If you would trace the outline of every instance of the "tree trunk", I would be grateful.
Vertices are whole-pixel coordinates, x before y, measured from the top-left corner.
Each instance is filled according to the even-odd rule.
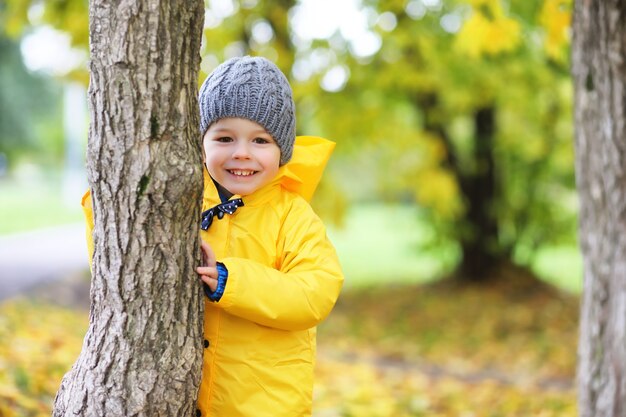
[[[584,286],[582,299],[578,373],[579,389],[579,408],[581,417],[623,417],[626,413],[626,132],[626,3],[622,1],[576,0],[574,16],[572,60],[575,88],[576,162],[577,185],[580,197],[580,239],[584,262]]]
[[[198,127],[197,78],[204,11],[202,0],[175,2],[156,0],[113,1],[91,0],[90,5],[91,76],[89,94],[91,120],[87,158],[88,177],[92,193],[95,225],[93,234],[95,249],[93,257],[90,324],[79,359],[64,379],[55,401],[54,416],[193,416],[201,374],[203,297],[194,269],[199,258],[198,233],[202,187],[202,167]]]
[[[459,269],[459,276],[466,280],[479,281],[487,279],[491,271],[501,258],[508,259],[508,254],[501,256],[505,251],[499,247],[497,218],[493,207],[497,198],[496,193],[495,165],[493,153],[495,129],[495,109],[491,107],[485,107],[476,110],[474,115],[475,133],[474,151],[473,155],[474,169],[472,174],[461,176],[460,181],[467,208],[465,220],[468,229],[461,235],[462,259]]]
[[[495,161],[493,153],[495,131],[495,107],[487,106],[477,109],[474,114],[475,139],[472,160],[473,169],[469,172],[461,168],[451,140],[441,120],[437,117],[438,107],[438,98],[436,94],[423,94],[413,97],[413,102],[424,114],[424,129],[440,138],[447,147],[447,166],[456,176],[467,208],[464,218],[460,220],[458,237],[462,247],[462,257],[457,276],[463,281],[479,281],[492,277],[489,273],[495,265],[510,259],[510,248],[502,248],[498,241],[498,224],[494,206],[498,198],[496,184]]]

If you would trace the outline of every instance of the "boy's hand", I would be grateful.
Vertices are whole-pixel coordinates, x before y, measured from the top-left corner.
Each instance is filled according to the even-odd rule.
[[[211,291],[216,291],[218,280],[217,282],[218,272],[216,266],[216,258],[214,253],[210,245],[201,240],[201,247],[203,256],[203,265],[196,268],[197,273],[199,274],[202,281],[206,283],[209,287]]]

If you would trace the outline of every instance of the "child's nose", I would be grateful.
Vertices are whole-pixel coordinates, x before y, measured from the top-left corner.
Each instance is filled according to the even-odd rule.
[[[235,146],[235,148],[233,154],[233,158],[240,159],[244,158],[249,158],[250,156],[250,151],[248,143],[244,141],[238,141]]]

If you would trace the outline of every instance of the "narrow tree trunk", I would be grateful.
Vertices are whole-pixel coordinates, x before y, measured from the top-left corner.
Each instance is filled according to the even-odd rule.
[[[463,258],[459,267],[460,272],[459,276],[472,281],[478,281],[486,279],[494,266],[500,259],[500,255],[505,252],[498,244],[498,228],[496,214],[493,207],[496,200],[496,190],[495,167],[493,153],[495,129],[495,110],[492,106],[477,109],[474,115],[475,133],[475,140],[473,157],[474,169],[472,173],[461,177],[461,186],[467,206],[467,213],[465,219],[467,230],[461,237],[462,251]]]
[[[459,239],[462,250],[462,257],[457,276],[464,281],[479,281],[492,277],[489,273],[497,263],[509,260],[511,248],[502,248],[498,240],[498,224],[494,207],[498,198],[496,184],[495,161],[493,152],[496,127],[495,117],[496,109],[492,106],[486,106],[475,111],[474,116],[475,137],[471,169],[462,169],[449,136],[441,120],[437,117],[438,105],[438,97],[434,94],[424,94],[413,97],[413,102],[424,114],[424,129],[440,138],[448,148],[446,165],[456,176],[467,209],[464,218],[459,221]]]
[[[197,102],[197,76],[204,6],[201,0],[174,2],[155,0],[110,1],[92,0],[90,6],[91,75],[89,94],[91,118],[87,162],[95,218],[90,324],[80,357],[63,381],[55,402],[54,416],[195,416],[195,405],[201,374],[202,342],[202,295],[194,269],[199,255],[198,230],[202,184]]]
[[[572,62],[575,87],[576,159],[577,184],[580,197],[580,239],[584,262],[584,284],[581,314],[578,373],[579,389],[579,408],[581,417],[623,417],[626,413],[626,125],[626,3],[622,1],[577,0],[575,5]]]

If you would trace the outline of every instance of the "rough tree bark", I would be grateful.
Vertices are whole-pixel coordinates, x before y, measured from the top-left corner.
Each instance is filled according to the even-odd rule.
[[[576,0],[575,5],[573,31],[572,68],[575,85],[576,159],[577,184],[580,196],[580,239],[584,262],[584,283],[581,313],[578,374],[579,392],[579,412],[582,417],[623,417],[626,413],[626,124],[626,1]]]
[[[195,404],[201,375],[203,298],[194,268],[199,257],[198,234],[202,181],[197,102],[197,78],[204,12],[203,1],[127,0],[123,1],[91,0],[90,5],[90,82],[89,95],[91,119],[87,160],[89,181],[92,193],[95,225],[93,234],[95,249],[93,257],[90,324],[79,359],[64,379],[55,401],[54,416],[191,416],[196,414]]]

